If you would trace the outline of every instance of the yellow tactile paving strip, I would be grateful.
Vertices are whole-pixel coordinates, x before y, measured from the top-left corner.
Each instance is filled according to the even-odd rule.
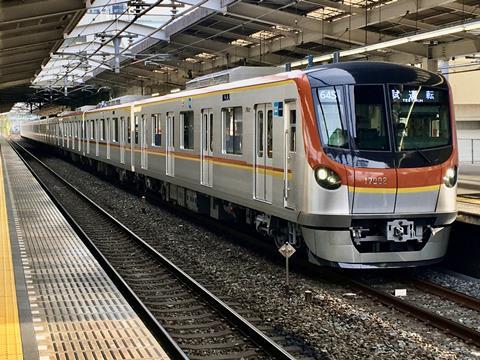
[[[3,172],[3,166],[1,156],[0,159],[0,359],[23,359],[22,346],[16,292],[14,273],[10,240],[7,213]]]

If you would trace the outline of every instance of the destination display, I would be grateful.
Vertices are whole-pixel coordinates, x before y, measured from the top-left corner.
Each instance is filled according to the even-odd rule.
[[[390,94],[392,102],[397,103],[399,102],[404,103],[433,103],[442,102],[444,97],[444,91],[439,90],[427,89],[416,87],[405,87],[401,88],[397,87],[390,87]]]

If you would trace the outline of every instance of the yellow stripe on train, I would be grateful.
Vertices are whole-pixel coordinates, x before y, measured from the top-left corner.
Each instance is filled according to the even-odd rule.
[[[432,191],[438,191],[441,185],[432,185],[430,186],[415,187],[397,188],[375,188],[359,187],[355,187],[349,186],[349,191],[352,192],[360,193],[383,194],[409,193],[425,192]]]

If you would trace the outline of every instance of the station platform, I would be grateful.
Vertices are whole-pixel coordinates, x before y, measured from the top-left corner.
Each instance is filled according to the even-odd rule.
[[[459,213],[458,220],[464,222],[477,225],[480,225],[480,165],[461,164],[459,170],[460,174],[458,182],[458,209]]]
[[[168,359],[167,355],[106,274],[19,157],[4,140],[0,140],[0,342],[0,359]]]

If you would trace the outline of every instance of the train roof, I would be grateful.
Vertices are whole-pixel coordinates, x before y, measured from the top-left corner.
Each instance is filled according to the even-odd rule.
[[[325,86],[353,84],[374,84],[385,83],[394,84],[417,85],[448,87],[447,83],[444,77],[438,74],[412,66],[383,62],[361,61],[343,62],[318,66],[306,71],[310,81],[311,86]]]
[[[221,84],[208,87],[182,91],[177,93],[164,95],[122,104],[87,110],[86,113],[115,110],[133,105],[137,106],[148,105],[166,101],[174,101],[180,99],[219,92],[231,91],[237,89],[260,86],[292,80],[299,78],[307,73],[311,86],[329,86],[355,84],[376,84],[383,83],[448,87],[446,80],[443,76],[416,67],[384,62],[360,61],[353,62],[342,62],[317,66],[306,70],[297,70]],[[64,117],[72,116],[76,114],[69,114]]]

